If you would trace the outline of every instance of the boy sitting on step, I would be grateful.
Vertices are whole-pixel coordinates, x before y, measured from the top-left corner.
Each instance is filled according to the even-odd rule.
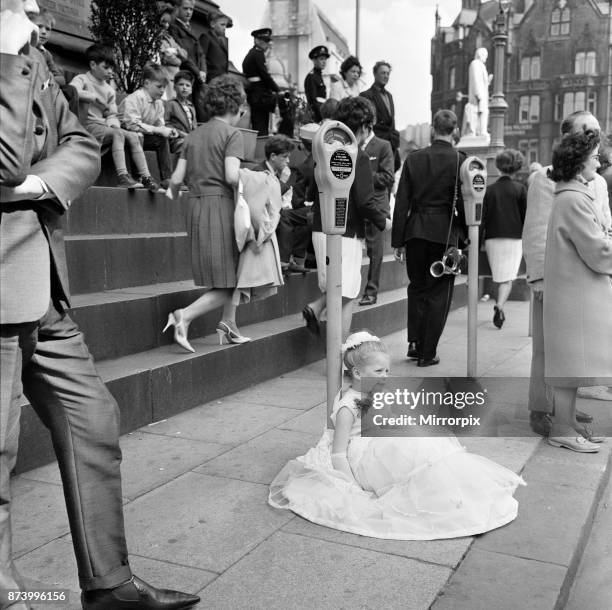
[[[194,77],[191,73],[185,70],[177,71],[174,77],[174,88],[176,97],[166,102],[165,119],[166,126],[176,129],[178,137],[170,141],[171,153],[180,153],[182,149],[184,141],[189,132],[193,131],[197,126],[195,110],[192,100],[192,89]]]
[[[144,150],[155,150],[159,167],[162,188],[167,189],[172,172],[172,166],[169,140],[178,137],[176,129],[166,126],[164,117],[165,113],[164,103],[161,98],[164,92],[168,82],[165,72],[160,65],[153,63],[148,63],[143,67],[142,76],[142,86],[124,99],[121,103],[119,109],[122,119],[122,124],[125,129],[142,134]]]
[[[115,91],[108,81],[112,78],[115,65],[115,58],[111,47],[101,44],[92,44],[85,52],[89,68],[89,72],[75,76],[70,84],[78,91],[80,100],[88,102],[86,128],[102,146],[102,153],[110,145],[117,176],[117,185],[132,189],[145,187],[152,191],[157,191],[159,187],[152,179],[138,135],[121,128],[119,121]],[[140,182],[136,182],[128,173],[125,157],[125,142],[128,143],[136,169],[140,177]]]

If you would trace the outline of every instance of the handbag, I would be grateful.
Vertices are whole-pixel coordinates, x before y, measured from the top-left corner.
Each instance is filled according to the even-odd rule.
[[[236,243],[239,251],[242,251],[247,241],[252,238],[252,230],[250,209],[243,195],[243,185],[241,179],[239,181],[236,193],[236,198],[234,214],[234,227]]]

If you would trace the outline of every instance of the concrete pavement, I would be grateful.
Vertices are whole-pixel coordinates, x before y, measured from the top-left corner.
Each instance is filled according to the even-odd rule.
[[[317,442],[325,421],[325,381],[323,360],[246,390],[224,397],[122,437],[126,527],[133,571],[154,584],[198,593],[203,599],[198,608],[304,608],[490,609],[549,609],[565,607],[609,473],[611,440],[596,455],[581,455],[550,447],[530,433],[527,422],[526,402],[530,357],[527,302],[508,302],[506,326],[499,332],[491,323],[493,310],[491,302],[479,304],[479,376],[514,378],[503,398],[504,408],[513,415],[506,437],[461,439],[468,449],[499,462],[522,474],[528,485],[518,490],[519,516],[513,524],[481,536],[428,542],[376,540],[328,529],[266,505],[268,484],[284,464]],[[53,464],[19,475],[14,481],[14,548],[19,568],[32,586],[71,590],[69,610],[80,608],[77,577],[57,466]],[[406,342],[404,331],[384,338],[392,355],[392,375],[465,376],[466,340],[466,309],[452,311],[439,350],[441,365],[421,370],[405,360]],[[579,406],[608,426],[612,423],[611,403],[581,400]],[[588,546],[596,556],[601,547]],[[597,592],[590,605],[597,607]]]

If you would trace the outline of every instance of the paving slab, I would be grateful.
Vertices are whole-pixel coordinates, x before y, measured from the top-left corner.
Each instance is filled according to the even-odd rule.
[[[13,552],[17,557],[69,532],[69,527],[62,487],[54,484],[45,483],[19,478],[13,482],[12,490],[11,513],[13,537]]]
[[[321,434],[326,426],[327,412],[327,407],[326,403],[322,403],[314,407],[298,416],[284,422],[277,426],[278,429],[295,431],[314,435]]]
[[[518,515],[515,521],[502,528],[488,533],[475,541],[473,549],[502,552],[508,555],[561,565],[566,569],[570,564],[593,503],[593,494],[584,492],[582,488],[571,488],[566,485],[538,482],[530,485],[526,487],[519,487],[515,494],[519,504]]]
[[[236,393],[226,396],[227,401],[237,402],[254,403],[296,409],[308,409],[326,400],[326,384],[324,378],[293,378],[279,377]]]
[[[292,514],[280,514],[267,505],[268,486],[196,473],[187,473],[164,486],[136,499],[125,507],[126,531],[130,551],[141,556],[192,567],[217,573],[221,573],[291,519]]]
[[[450,574],[450,569],[419,562],[405,558],[285,533],[277,532],[199,593],[202,598],[201,606],[218,610],[243,608],[256,609],[309,610],[323,608],[385,608],[407,610],[424,610],[428,608],[440,587],[446,582]]]
[[[453,575],[443,592],[431,606],[431,610],[518,610],[553,610],[565,575],[565,567],[487,551],[472,549],[457,571]]]
[[[210,475],[233,478],[256,483],[269,484],[288,461],[303,454],[319,440],[320,434],[310,434],[292,431],[275,429],[251,440],[213,459],[193,471]]]
[[[534,452],[539,446],[542,441],[540,437],[529,438],[475,437],[460,437],[460,442],[470,452],[483,456],[504,466],[517,473],[521,472]]]
[[[296,417],[296,413],[292,410],[284,408],[227,399],[219,399],[141,429],[145,432],[158,435],[177,436],[184,438],[223,444],[229,446],[235,446],[263,433],[272,428]]]
[[[415,559],[425,562],[453,568],[457,566],[468,550],[473,541],[473,537],[465,537],[447,540],[417,541],[383,540],[340,531],[315,524],[298,516],[284,526],[281,531],[288,533],[369,550],[392,555]]]
[[[73,552],[71,536],[68,535],[50,542],[16,560],[17,567],[30,587],[35,581],[37,588],[65,589],[70,592],[69,603],[61,610],[81,610],[80,597],[76,563]],[[195,593],[218,577],[216,573],[143,557],[131,553],[130,558],[130,565],[134,573],[146,581],[157,586]],[[32,606],[36,610],[48,610],[48,605],[41,604]]]

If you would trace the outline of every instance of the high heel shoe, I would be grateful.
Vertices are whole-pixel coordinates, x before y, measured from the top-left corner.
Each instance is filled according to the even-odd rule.
[[[162,332],[165,332],[170,326],[174,326],[174,341],[186,350],[192,353],[195,353],[195,349],[191,345],[187,339],[187,326],[182,318],[182,310],[178,310],[169,314],[167,323]],[[181,311],[181,316],[177,315]]]
[[[219,344],[223,345],[225,339],[229,343],[240,344],[250,342],[251,338],[241,335],[237,329],[232,328],[229,324],[224,321],[220,321],[217,326],[216,331],[218,335],[219,339]]]

